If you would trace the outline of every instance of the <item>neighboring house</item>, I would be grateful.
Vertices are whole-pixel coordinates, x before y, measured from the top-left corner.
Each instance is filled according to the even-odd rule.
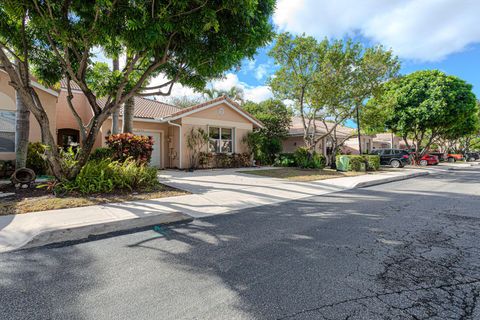
[[[359,154],[359,143],[357,134],[355,132],[355,135],[350,138],[346,141],[345,141],[344,145],[341,149],[342,153],[345,154]],[[367,153],[374,149],[373,136],[362,134],[360,138],[362,153]]]
[[[392,133],[379,133],[374,136],[373,141],[373,148],[376,149],[386,149],[384,148],[399,149],[400,147],[400,143],[402,139]]]
[[[355,129],[339,125],[335,127],[337,144],[340,145],[340,152],[344,154],[359,154],[358,139]],[[292,153],[299,147],[305,146],[303,137],[304,133],[303,120],[299,117],[292,117],[292,123],[290,127],[288,137],[283,142],[283,152],[288,153]],[[316,151],[322,154],[327,155],[331,154],[333,143],[332,139],[333,133],[332,134],[321,139],[320,139],[315,148]],[[318,136],[325,135],[336,123],[326,121],[326,125],[318,119],[316,123]],[[373,136],[367,135],[361,135],[362,152],[368,152],[372,150],[373,146]]]
[[[292,121],[287,138],[282,141],[283,152],[288,153],[293,153],[296,149],[305,145],[303,136],[304,136],[303,120],[299,117],[292,117]],[[347,140],[355,134],[355,129],[350,128],[339,125],[336,126],[336,135],[337,143],[340,144]],[[331,154],[332,140],[331,136],[326,136],[319,140],[315,147],[315,151],[325,155]],[[335,124],[332,122],[327,122],[324,124],[321,120],[316,120],[316,126],[317,136],[324,136]],[[313,124],[310,129],[313,130]]]
[[[9,84],[10,79],[6,72],[0,70],[0,160],[15,160],[15,133],[16,123],[15,119],[16,107],[16,92]],[[32,80],[31,84],[38,96],[44,107],[48,117],[50,128],[54,133],[56,129],[56,106],[59,95],[58,91],[47,88]],[[30,120],[29,141],[34,142],[41,141],[41,133],[40,126],[32,113],[30,113]]]
[[[399,137],[392,133],[378,133],[380,134],[376,134],[373,138],[373,148],[376,149],[383,149],[387,148],[398,149],[404,149],[408,148],[403,138]],[[413,146],[413,141],[409,139],[408,140],[410,146]]]
[[[174,106],[157,101],[138,97],[134,98],[135,105],[133,126],[135,134],[152,136],[154,141],[154,149],[152,154],[151,165],[161,168],[188,168],[190,164],[190,154],[186,144],[186,140],[192,128],[202,127],[209,135],[210,139],[204,150],[214,153],[241,153],[248,152],[247,146],[242,143],[243,137],[254,129],[262,127],[261,123],[251,115],[242,109],[238,104],[227,97],[223,96],[189,108],[181,109]],[[58,145],[63,146],[78,143],[80,139],[78,125],[68,105],[66,83],[62,81],[60,92],[44,88],[39,88],[39,94],[51,118],[50,122],[52,132],[56,133]],[[8,78],[6,74],[0,84],[0,110],[5,109],[11,113],[4,114],[0,113],[0,126],[4,126],[14,137],[14,114],[15,110],[14,91],[8,84]],[[87,100],[79,87],[72,83],[71,87],[73,96],[72,103],[84,123],[88,123],[92,116],[92,112]],[[102,125],[94,146],[99,147],[105,146],[105,137],[111,133],[112,120],[110,116]],[[14,148],[9,139],[11,152],[7,153],[0,150],[0,159],[15,159]],[[40,141],[39,130],[31,128],[30,141]],[[1,124],[3,119],[8,119],[9,126]],[[119,126],[121,129],[122,113],[121,109]],[[102,98],[98,103],[102,105]],[[2,97],[7,95],[8,99]]]

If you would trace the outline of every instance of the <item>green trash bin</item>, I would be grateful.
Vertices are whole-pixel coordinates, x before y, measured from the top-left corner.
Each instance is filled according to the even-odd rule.
[[[345,172],[349,170],[349,157],[344,155],[343,156],[339,156],[336,165],[337,171],[341,171]]]

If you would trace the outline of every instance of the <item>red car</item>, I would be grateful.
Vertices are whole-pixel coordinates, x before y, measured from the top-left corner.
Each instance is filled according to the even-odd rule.
[[[438,157],[439,156],[427,154],[420,159],[419,164],[421,166],[434,165],[438,165],[440,161]],[[416,158],[415,157],[415,155],[414,151],[411,155],[412,159]]]
[[[420,163],[418,163],[422,166],[433,165],[438,165],[440,161],[439,160],[438,156],[434,155],[426,154],[420,159]]]

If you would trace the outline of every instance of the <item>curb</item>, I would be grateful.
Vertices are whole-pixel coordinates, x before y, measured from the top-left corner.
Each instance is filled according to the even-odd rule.
[[[425,176],[430,174],[431,173],[425,171],[423,172],[415,172],[407,175],[395,176],[382,179],[375,180],[369,181],[361,182],[352,187],[354,189],[359,188],[363,188],[371,186],[379,185],[388,183],[393,182],[405,180],[422,176]]]
[[[96,224],[74,227],[70,227],[61,229],[43,230],[22,244],[2,250],[1,252],[9,252],[44,246],[60,246],[75,243],[93,241],[122,233],[145,230],[149,227],[160,225],[166,225],[180,223],[187,223],[191,222],[195,219],[188,215],[178,212],[172,212],[142,217],[137,217],[129,219],[119,220]]]

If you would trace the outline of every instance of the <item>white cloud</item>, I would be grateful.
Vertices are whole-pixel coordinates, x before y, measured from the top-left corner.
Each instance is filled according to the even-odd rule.
[[[268,65],[266,64],[260,64],[255,71],[255,78],[259,81],[261,80],[267,75],[268,71]]]
[[[212,81],[211,86],[216,89],[223,90],[228,90],[235,86],[243,89],[245,96],[245,100],[250,100],[255,102],[259,102],[271,98],[273,95],[268,86],[260,85],[262,86],[251,86],[245,83],[240,81],[237,75],[233,73],[227,73],[224,78],[217,80]]]
[[[478,25],[477,16],[480,11],[480,1],[468,0],[407,0],[403,1],[367,0],[358,1],[338,0],[334,1],[326,0],[279,0],[273,19],[282,31],[289,31],[296,34],[305,33],[319,38],[328,37],[340,37],[347,35],[359,34],[393,49],[402,58],[426,61],[440,60],[450,54],[464,50],[470,44],[480,42],[480,29]]]
[[[234,73],[227,73],[223,78],[215,80],[209,83],[208,86],[220,90],[228,90],[235,86],[243,89],[245,95],[245,99],[258,102],[271,98],[273,96],[268,86],[251,86],[239,80],[238,76]],[[167,97],[157,96],[157,99],[166,102],[170,101],[172,97],[181,97],[186,96],[198,98],[203,97],[202,93],[197,92],[190,88],[177,83],[173,86],[171,95]],[[159,85],[167,81],[162,75],[161,75],[149,81],[151,86]]]

